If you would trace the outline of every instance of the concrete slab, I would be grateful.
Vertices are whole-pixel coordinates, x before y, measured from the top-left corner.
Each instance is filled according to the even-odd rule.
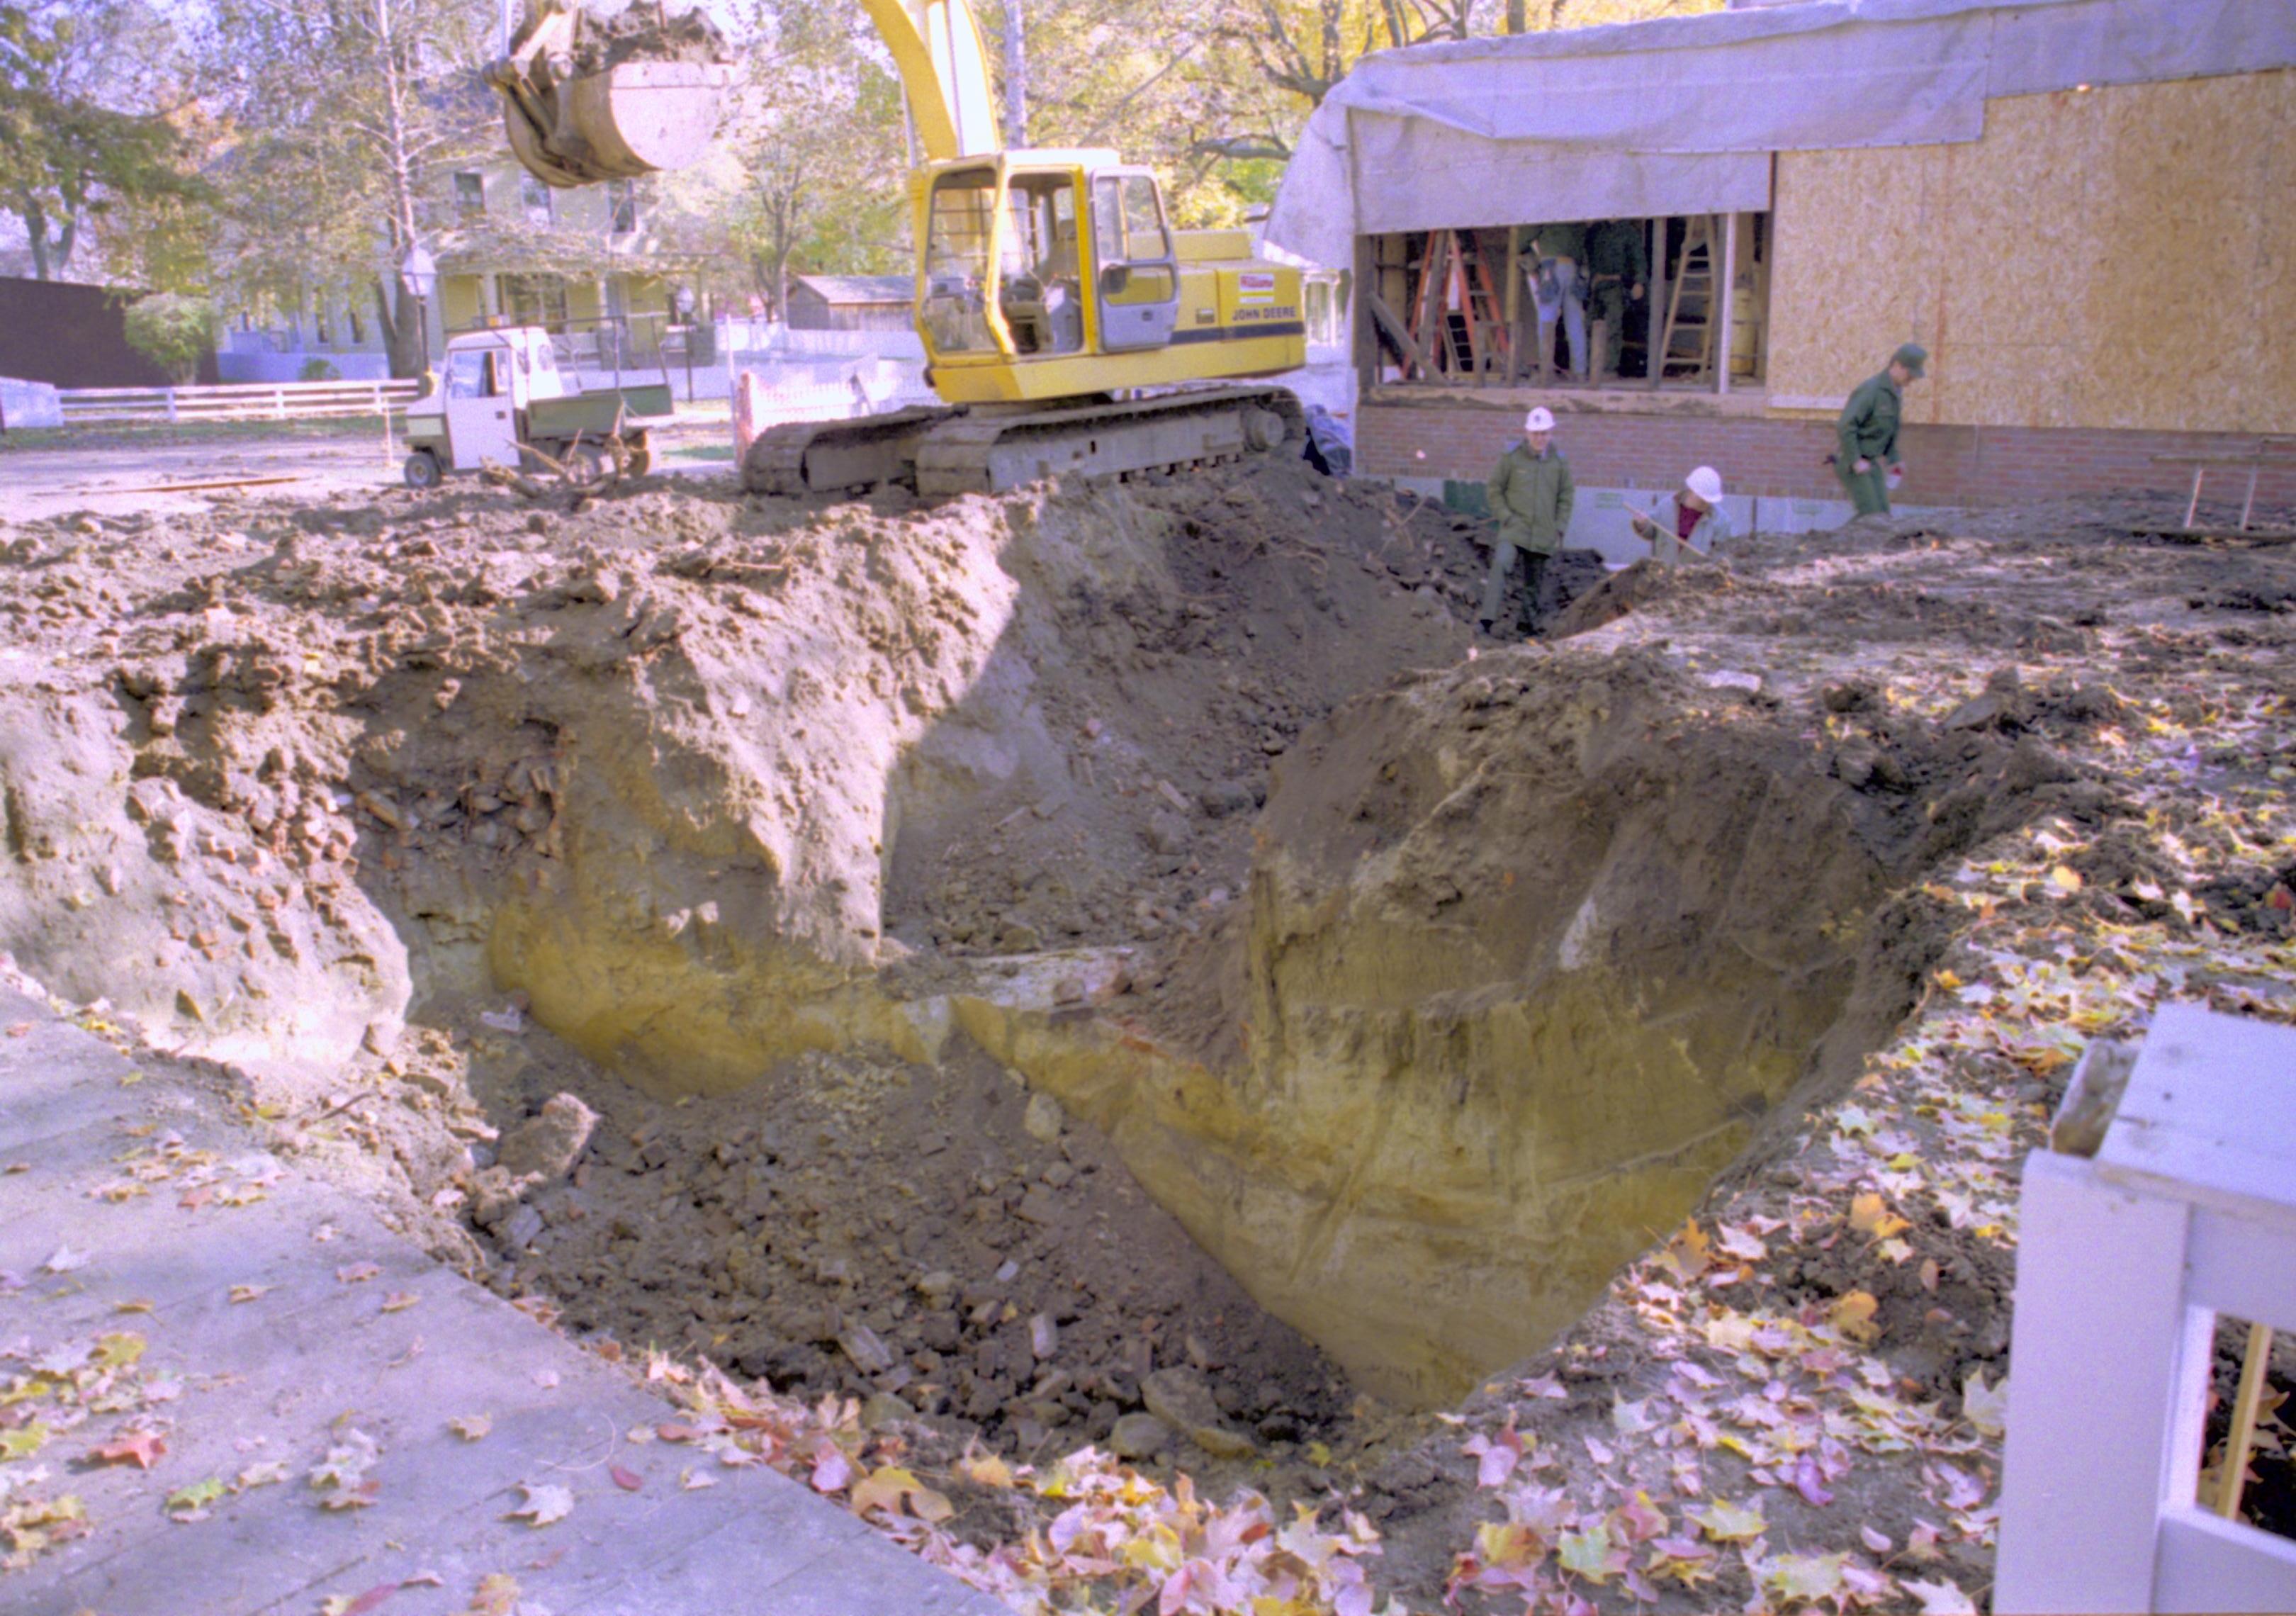
[[[37,1449],[0,1464],[0,1487],[80,1499],[92,1530],[0,1576],[0,1607],[14,1616],[282,1616],[390,1587],[389,1616],[454,1616],[488,1575],[511,1575],[533,1605],[562,1613],[771,1611],[782,1616],[990,1616],[1004,1608],[906,1554],[839,1505],[761,1466],[727,1468],[695,1447],[628,1439],[676,1415],[628,1372],[587,1353],[390,1234],[357,1200],[283,1163],[249,1204],[185,1197],[179,1177],[119,1202],[94,1193],[127,1182],[125,1156],[168,1136],[253,1171],[264,1154],[209,1086],[155,1062],[142,1070],[39,1005],[0,994],[0,1431]],[[310,1472],[356,1431],[373,1443],[372,1503],[330,1510]],[[151,1468],[94,1462],[95,1449],[137,1428],[163,1433],[166,1446]],[[512,1516],[525,1484],[566,1487],[574,1509],[546,1528]],[[228,1489],[190,1523],[168,1518],[168,1496],[209,1480]],[[473,1442],[448,1423],[484,1415],[492,1429]],[[60,1274],[41,1269],[61,1247],[79,1258]],[[706,1471],[714,1486],[685,1489],[686,1470]],[[76,1378],[77,1398],[53,1395],[53,1385]]]

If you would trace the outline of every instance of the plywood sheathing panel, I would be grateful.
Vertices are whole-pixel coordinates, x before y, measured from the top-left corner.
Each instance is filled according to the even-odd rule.
[[[1780,154],[1776,200],[1777,266],[1772,286],[1770,390],[1782,396],[1840,397],[1875,371],[1898,341],[1922,340],[1934,354],[1931,379],[1909,396],[1910,420],[1957,424],[2296,432],[2296,70],[2282,71],[1995,100],[1980,142],[1963,145]]]

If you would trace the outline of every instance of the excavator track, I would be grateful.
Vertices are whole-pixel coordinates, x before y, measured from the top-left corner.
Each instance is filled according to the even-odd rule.
[[[786,422],[769,427],[752,440],[741,470],[745,492],[786,496],[868,488],[890,481],[909,481],[915,443],[925,430],[956,414],[947,408],[913,408],[852,421]]]
[[[1153,471],[1177,472],[1304,440],[1304,412],[1290,391],[1275,386],[1195,390],[1125,402],[1102,398],[1051,405],[910,410],[857,421],[791,423],[769,429],[753,442],[743,465],[743,488],[753,493],[791,495],[846,490],[899,480],[928,497],[1002,491],[1062,474],[1115,479]]]

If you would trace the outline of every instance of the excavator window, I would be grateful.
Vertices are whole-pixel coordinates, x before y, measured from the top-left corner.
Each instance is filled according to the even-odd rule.
[[[1009,182],[1009,223],[1003,244],[1000,303],[1019,354],[1067,354],[1080,351],[1084,342],[1080,244],[1078,240],[1076,183],[1066,175],[1014,175]]]
[[[1177,275],[1170,238],[1165,226],[1155,181],[1145,175],[1124,175],[1098,178],[1095,187],[1095,236],[1101,275],[1101,294],[1105,303],[1119,307],[1168,303],[1177,295]]]
[[[936,180],[931,195],[926,247],[926,290],[922,315],[937,353],[994,352],[996,345],[987,319],[986,290],[990,279],[989,246],[998,193],[995,171],[984,168],[946,175]]]

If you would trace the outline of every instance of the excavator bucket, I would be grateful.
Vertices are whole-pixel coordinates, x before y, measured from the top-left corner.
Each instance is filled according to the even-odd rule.
[[[506,58],[492,65],[486,77],[504,100],[505,129],[513,152],[527,169],[551,185],[568,187],[684,168],[704,156],[719,126],[722,98],[734,74],[721,35],[699,10],[671,18],[655,0],[637,0],[618,16],[601,21],[559,0],[543,0],[532,7]]]

